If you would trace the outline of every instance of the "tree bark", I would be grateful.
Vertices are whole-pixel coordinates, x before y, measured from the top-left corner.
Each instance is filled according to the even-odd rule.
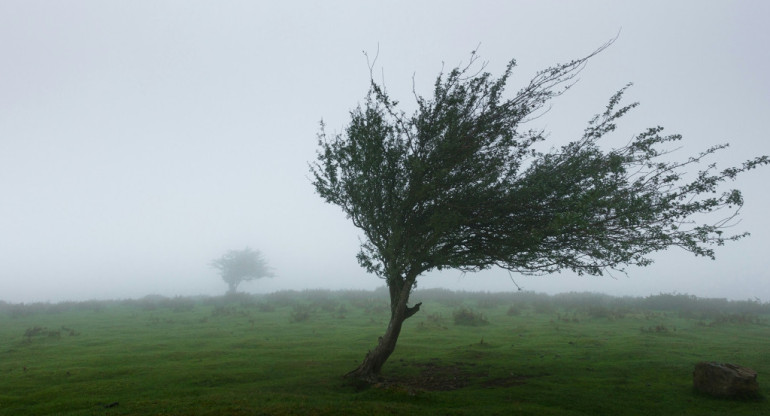
[[[415,278],[411,278],[404,281],[400,291],[391,289],[391,318],[387,328],[385,334],[379,338],[377,346],[368,352],[360,365],[354,370],[345,375],[347,377],[354,378],[366,382],[373,383],[379,380],[381,369],[394,350],[403,325],[404,321],[419,311],[421,302],[411,307],[407,307],[408,300]]]
[[[236,293],[238,284],[237,282],[228,282],[229,288],[227,292],[228,295],[231,295]]]

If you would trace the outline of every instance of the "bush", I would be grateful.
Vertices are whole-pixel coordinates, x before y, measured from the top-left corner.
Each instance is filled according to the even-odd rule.
[[[268,302],[259,302],[257,305],[258,310],[261,312],[274,312],[276,308],[275,307],[272,303]]]
[[[507,315],[510,316],[519,316],[522,314],[522,310],[520,307],[513,305],[512,305],[508,308],[507,313]]]
[[[341,303],[334,313],[333,316],[338,319],[343,319],[345,318],[347,313],[348,313],[348,309],[343,305]]]
[[[643,327],[639,329],[643,333],[666,333],[670,332],[670,330],[667,326],[660,324],[659,324],[655,326],[650,326],[646,328]],[[676,327],[672,327],[674,332],[676,331]]]
[[[24,334],[25,341],[30,343],[33,337],[43,337],[59,339],[61,338],[61,331],[64,330],[69,332],[69,336],[80,335],[70,328],[62,327],[62,330],[50,330],[45,327],[34,326],[36,327],[27,328]]]
[[[290,320],[291,323],[297,323],[306,321],[310,319],[312,310],[309,306],[305,305],[297,304],[299,305],[295,305],[291,313]]]
[[[212,317],[221,317],[242,316],[249,316],[246,312],[237,308],[233,306],[215,306],[211,314]]]
[[[763,320],[759,316],[752,314],[746,313],[741,314],[723,314],[715,318],[708,326],[713,326],[723,324],[762,324]]]
[[[454,321],[455,325],[473,326],[477,326],[486,325],[490,322],[480,313],[475,312],[470,309],[463,307],[453,312]]]

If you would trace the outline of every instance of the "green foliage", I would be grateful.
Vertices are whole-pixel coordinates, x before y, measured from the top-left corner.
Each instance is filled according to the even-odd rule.
[[[351,121],[343,133],[330,136],[320,128],[318,161],[311,168],[317,193],[328,202],[340,206],[366,237],[358,258],[365,268],[394,284],[432,269],[455,268],[472,271],[498,266],[524,273],[549,273],[568,268],[578,273],[601,274],[608,269],[622,269],[626,265],[648,265],[652,260],[646,255],[675,245],[698,255],[714,257],[713,246],[741,238],[747,234],[725,235],[723,231],[743,203],[739,190],[718,191],[719,185],[750,169],[770,162],[766,155],[718,172],[712,163],[691,178],[686,174],[707,158],[727,145],[715,146],[682,161],[671,161],[667,145],[682,138],[678,135],[662,136],[663,127],[653,127],[639,134],[625,146],[604,151],[599,140],[615,130],[617,121],[638,104],[621,105],[627,86],[611,97],[605,111],[592,119],[580,139],[546,153],[535,151],[533,145],[547,138],[544,132],[525,130],[523,124],[554,97],[562,94],[584,63],[607,45],[588,57],[542,71],[510,99],[503,92],[516,62],[512,61],[499,79],[486,72],[474,73],[475,54],[466,68],[459,67],[437,77],[432,98],[417,97],[417,110],[408,116],[377,82],[373,82],[364,104],[351,112]],[[696,224],[694,216],[722,210],[729,211],[712,223]]]
[[[253,250],[248,247],[242,250],[231,250],[219,258],[212,261],[211,265],[219,271],[222,278],[229,286],[228,294],[235,294],[240,283],[247,281],[265,277],[272,277],[273,274],[259,251]]]

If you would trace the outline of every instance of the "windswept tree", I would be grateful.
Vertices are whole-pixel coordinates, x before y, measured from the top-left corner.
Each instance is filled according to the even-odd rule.
[[[253,250],[248,247],[242,250],[231,250],[218,259],[213,260],[211,264],[214,268],[218,269],[222,278],[228,285],[228,294],[236,293],[238,285],[243,282],[265,277],[271,277],[274,275],[259,251]]]
[[[748,233],[724,234],[744,202],[738,190],[721,191],[719,186],[742,172],[769,163],[765,155],[719,171],[713,163],[695,171],[695,167],[728,145],[719,145],[675,162],[668,146],[682,138],[678,135],[664,135],[661,127],[648,128],[621,147],[605,149],[598,142],[616,128],[616,122],[638,103],[621,104],[627,86],[612,96],[605,111],[591,119],[582,135],[564,146],[544,152],[535,147],[546,138],[545,132],[524,128],[527,121],[540,115],[550,100],[566,91],[589,59],[607,47],[609,43],[587,57],[541,70],[517,94],[506,94],[505,87],[516,61],[511,61],[499,79],[480,69],[474,52],[468,65],[438,75],[430,99],[415,94],[417,108],[411,115],[399,109],[397,102],[373,78],[365,101],[350,113],[350,121],[342,133],[328,135],[321,123],[318,158],[310,167],[316,192],[329,203],[338,205],[365,235],[357,258],[362,266],[386,281],[390,296],[390,321],[384,334],[351,376],[370,381],[375,380],[394,349],[404,321],[419,311],[420,305],[407,306],[418,276],[431,270],[454,269],[471,272],[496,267],[524,274],[544,274],[566,270],[593,275],[652,263],[649,254],[675,246],[699,256],[714,258],[714,247],[744,237]]]

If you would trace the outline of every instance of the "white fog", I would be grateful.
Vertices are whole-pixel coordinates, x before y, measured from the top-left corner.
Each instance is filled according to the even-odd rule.
[[[549,113],[531,123],[552,132],[547,146],[557,146],[580,136],[589,119],[604,109],[611,94],[633,81],[625,97],[642,105],[624,118],[606,145],[624,144],[636,133],[656,124],[685,137],[676,157],[684,158],[723,141],[732,145],[713,160],[724,168],[770,151],[768,116],[770,112],[770,2],[665,1],[631,2],[364,1],[286,2],[77,1],[63,2],[25,0],[0,2],[0,301],[27,302],[221,294],[227,289],[210,262],[228,250],[250,247],[261,251],[277,276],[243,284],[240,289],[254,294],[290,289],[374,289],[384,283],[360,267],[355,260],[361,234],[337,207],[325,204],[312,187],[307,163],[315,159],[320,119],[331,132],[340,131],[368,90],[369,72],[363,50],[376,55],[375,75],[408,110],[413,109],[412,87],[427,95],[439,71],[466,61],[474,48],[495,75],[514,57],[518,63],[508,89],[514,93],[539,69],[584,56],[617,35],[614,45],[590,61],[573,88],[555,101]],[[751,231],[750,237],[717,249],[715,262],[674,249],[652,256],[657,262],[646,268],[629,268],[627,276],[578,277],[570,273],[537,277],[513,276],[523,290],[550,293],[586,291],[638,296],[674,292],[706,297],[770,300],[770,199],[767,194],[768,168],[759,168],[729,184],[743,191],[745,204],[734,232]],[[447,271],[421,276],[417,286],[479,291],[516,291],[507,271],[494,269],[476,274]]]

